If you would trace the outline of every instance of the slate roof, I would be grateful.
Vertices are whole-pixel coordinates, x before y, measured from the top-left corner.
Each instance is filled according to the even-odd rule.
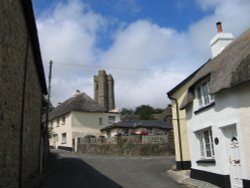
[[[233,41],[217,56],[207,63],[194,75],[192,83],[188,93],[184,99],[183,103],[181,105],[181,109],[185,108],[189,104],[193,101],[194,98],[193,93],[193,89],[194,85],[204,78],[210,75],[210,94],[215,94],[224,89],[231,88],[245,82],[250,81],[250,29],[249,29]]]
[[[108,130],[114,128],[157,128],[168,129],[172,129],[171,123],[169,121],[151,120],[129,120],[127,121],[121,121],[112,125],[106,127],[102,129],[101,130],[101,131]]]
[[[82,94],[79,94],[70,98],[58,106],[51,112],[50,111],[49,118],[50,120],[54,119],[58,117],[66,114],[72,111],[92,112],[105,112],[105,111],[104,107],[101,106],[95,101],[86,94],[84,93],[80,93]]]

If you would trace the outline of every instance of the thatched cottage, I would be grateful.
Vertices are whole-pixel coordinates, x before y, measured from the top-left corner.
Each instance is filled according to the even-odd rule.
[[[197,71],[193,76],[183,100],[179,108],[186,110],[188,137],[191,159],[191,177],[212,183],[221,187],[250,187],[250,163],[248,159],[250,155],[250,148],[248,144],[250,140],[250,125],[249,127],[250,116],[250,29],[234,40],[231,35],[222,31],[221,23],[217,23],[218,32],[212,40],[210,45],[212,49],[213,58]]]

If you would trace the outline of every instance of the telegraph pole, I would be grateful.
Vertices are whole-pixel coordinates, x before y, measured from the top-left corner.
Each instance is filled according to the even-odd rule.
[[[48,94],[47,103],[46,118],[46,125],[45,130],[47,133],[48,129],[48,126],[49,112],[50,99],[51,95],[51,86],[52,70],[52,66],[53,62],[51,60],[49,64],[49,68],[48,83]]]
[[[44,149],[45,153],[44,154],[45,163],[46,165],[46,160],[48,156],[49,148],[49,137],[48,126],[49,116],[50,104],[51,90],[51,86],[52,70],[52,66],[53,62],[51,61],[50,60],[49,67],[48,84],[48,93],[47,97],[46,114],[46,119],[43,136],[44,142]],[[40,169],[42,173],[42,166],[44,165],[41,165],[41,169]]]

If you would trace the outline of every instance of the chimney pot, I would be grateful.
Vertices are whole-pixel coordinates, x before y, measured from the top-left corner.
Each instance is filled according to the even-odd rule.
[[[218,33],[223,32],[222,29],[222,23],[221,22],[217,22],[216,24],[217,28],[217,31]]]

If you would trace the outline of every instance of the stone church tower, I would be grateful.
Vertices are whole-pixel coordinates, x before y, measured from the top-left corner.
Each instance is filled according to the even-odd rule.
[[[94,98],[97,103],[103,106],[106,111],[109,111],[115,108],[114,91],[114,81],[112,75],[109,74],[108,76],[105,71],[106,70],[99,70],[99,71],[98,75],[95,75],[94,78]]]

